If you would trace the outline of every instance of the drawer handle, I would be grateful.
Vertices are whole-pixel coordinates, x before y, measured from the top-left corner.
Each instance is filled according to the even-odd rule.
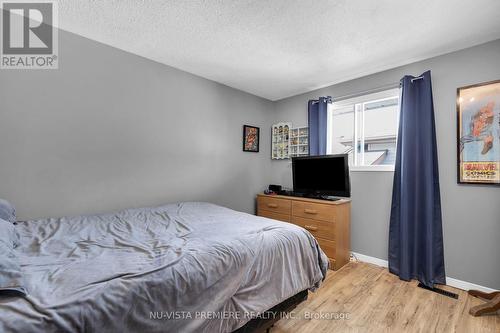
[[[266,205],[270,208],[278,208],[278,205],[273,203],[269,203]]]
[[[316,210],[310,209],[304,209],[304,212],[307,214],[317,214],[318,212]]]
[[[303,227],[307,230],[312,231],[317,231],[318,229],[317,227],[308,225],[306,225]]]

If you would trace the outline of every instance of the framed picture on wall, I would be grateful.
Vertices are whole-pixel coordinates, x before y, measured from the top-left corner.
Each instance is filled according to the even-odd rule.
[[[247,125],[243,125],[243,151],[250,152],[259,152],[259,135],[260,129],[257,127]]]
[[[458,173],[457,180],[459,184],[484,184],[500,186],[500,80],[457,88],[457,157],[458,161],[457,169]]]

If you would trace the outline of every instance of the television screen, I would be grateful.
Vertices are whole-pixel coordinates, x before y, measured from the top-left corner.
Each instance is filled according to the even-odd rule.
[[[348,197],[350,196],[350,186],[348,164],[348,154],[342,154],[340,155],[327,155],[319,156],[297,157],[292,159],[293,175],[293,184],[294,192],[300,193]]]

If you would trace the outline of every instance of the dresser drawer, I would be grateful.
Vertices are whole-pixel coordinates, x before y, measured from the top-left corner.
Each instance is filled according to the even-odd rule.
[[[336,260],[331,258],[329,258],[329,264],[330,262],[329,269],[332,270],[337,270],[338,268],[336,262]]]
[[[258,207],[259,215],[262,210],[269,211],[282,214],[289,215],[291,214],[291,201],[289,200],[274,198],[270,196],[268,197],[258,196]]]
[[[327,256],[329,258],[335,259],[336,257],[336,250],[335,241],[332,241],[319,238],[316,238],[320,246],[320,247]]]
[[[330,222],[326,222],[317,220],[309,219],[293,216],[292,219],[292,223],[300,226],[309,231],[313,236],[323,238],[330,240],[335,240],[334,224]]]
[[[273,212],[274,211],[259,210],[257,215],[268,218],[282,221],[287,222],[291,222],[290,217],[290,215],[287,215],[279,213]]]
[[[329,205],[299,201],[294,201],[292,204],[292,215],[294,216],[312,219],[330,222],[333,222],[335,215],[335,206]]]

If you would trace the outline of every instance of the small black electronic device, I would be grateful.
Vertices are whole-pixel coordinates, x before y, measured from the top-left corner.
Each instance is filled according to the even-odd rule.
[[[282,191],[282,187],[283,186],[279,185],[270,184],[268,187],[269,191],[271,191],[278,194],[279,193]]]

